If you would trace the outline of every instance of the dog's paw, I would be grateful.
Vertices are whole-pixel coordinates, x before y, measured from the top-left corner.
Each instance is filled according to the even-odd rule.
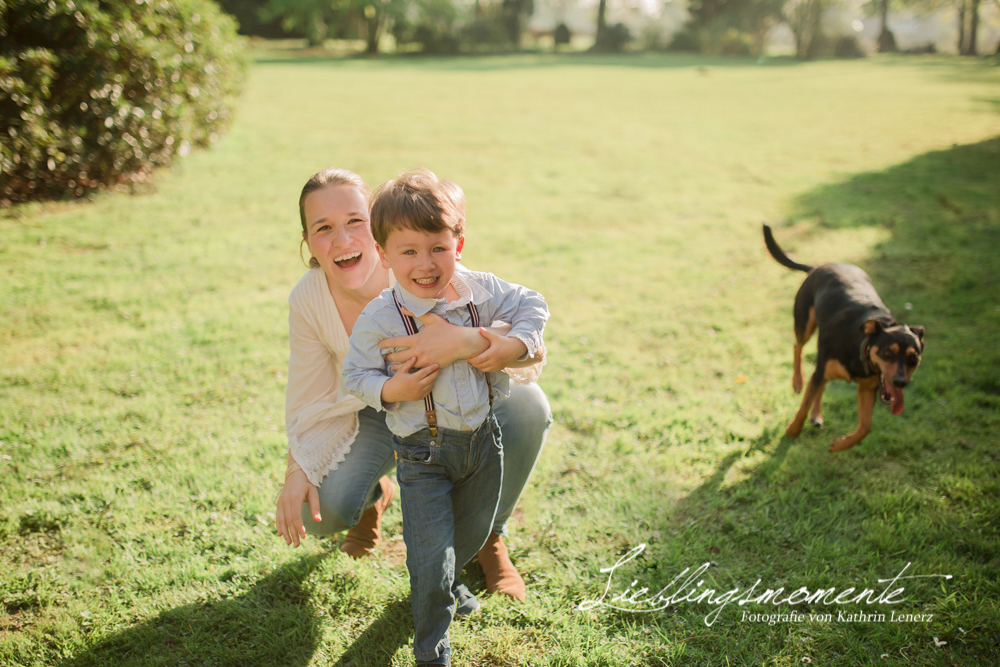
[[[786,428],[785,435],[790,438],[794,438],[798,436],[802,429],[802,424],[794,420],[790,422]]]
[[[820,417],[815,418],[811,418],[811,422],[814,427],[819,429],[824,427],[824,420]]]
[[[829,449],[830,452],[838,452],[847,450],[855,446],[857,441],[850,436],[842,436],[842,437],[835,439],[832,443]]]
[[[795,393],[801,393],[803,388],[803,380],[801,376],[793,377],[792,384],[793,389]]]

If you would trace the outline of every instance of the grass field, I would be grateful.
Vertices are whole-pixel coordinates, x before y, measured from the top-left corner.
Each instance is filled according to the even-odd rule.
[[[283,474],[287,294],[305,269],[298,255],[297,192],[310,174],[329,164],[355,169],[374,184],[418,163],[463,184],[469,199],[466,264],[539,289],[550,301],[549,364],[542,378],[557,420],[512,528],[512,551],[531,591],[525,604],[486,598],[480,613],[453,626],[456,665],[805,665],[1000,665],[1000,349],[1000,67],[988,60],[918,57],[801,64],[673,57],[506,56],[493,58],[302,61],[260,57],[232,131],[214,147],[157,176],[155,191],[9,209],[0,220],[0,665],[411,665],[408,585],[396,538],[375,558],[352,563],[336,549],[340,540],[310,540],[295,552],[273,533],[273,501]],[[851,261],[866,269],[897,318],[927,327],[927,348],[900,417],[877,405],[872,434],[852,451],[831,456],[828,441],[855,428],[855,388],[835,382],[825,392],[826,428],[789,441],[782,433],[799,400],[791,389],[792,299],[803,275],[780,268],[764,251],[759,229],[771,221],[781,244],[802,262]],[[601,594],[608,576],[599,572],[641,542],[649,549],[617,572],[610,596],[633,581],[657,591],[688,567],[709,563],[705,587],[874,588],[912,563],[907,574],[954,576],[903,581],[906,601],[897,605],[729,605],[709,627],[710,604],[685,602],[651,614],[575,608]],[[838,622],[837,614],[874,611],[934,615],[928,622]],[[833,614],[832,621],[751,622],[743,614],[792,612]],[[389,536],[400,535],[399,508],[389,512]],[[482,577],[471,567],[466,579],[480,589]]]

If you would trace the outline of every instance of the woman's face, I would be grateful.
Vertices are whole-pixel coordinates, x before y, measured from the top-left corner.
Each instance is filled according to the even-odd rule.
[[[328,277],[347,289],[361,289],[379,265],[375,242],[370,230],[370,221],[366,199],[359,190],[351,186],[330,186],[310,193],[305,199],[304,206],[307,233],[306,240],[311,253],[316,258]]]

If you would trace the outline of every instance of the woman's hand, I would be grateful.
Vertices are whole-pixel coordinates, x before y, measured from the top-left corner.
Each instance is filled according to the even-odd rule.
[[[433,385],[440,373],[440,368],[436,363],[411,373],[415,363],[415,357],[411,357],[408,361],[399,368],[395,375],[382,385],[381,398],[383,404],[421,400],[432,391]]]
[[[317,488],[308,479],[304,471],[299,469],[287,475],[284,485],[277,501],[276,516],[277,533],[284,538],[287,544],[298,547],[301,539],[306,537],[306,531],[301,518],[303,502],[308,502],[313,520],[317,522],[321,522],[320,508]]]
[[[526,345],[518,339],[496,334],[487,328],[480,328],[479,333],[489,343],[489,347],[481,353],[466,360],[470,365],[484,373],[498,372],[516,363],[517,359],[527,353]]]
[[[489,344],[474,328],[453,325],[438,315],[428,313],[418,318],[424,326],[419,333],[409,336],[388,338],[381,341],[378,346],[383,349],[396,347],[405,349],[387,355],[386,359],[392,363],[401,363],[415,357],[415,366],[422,369],[434,364],[440,367],[445,367],[460,359],[467,359],[488,350]],[[411,314],[405,309],[404,314]]]

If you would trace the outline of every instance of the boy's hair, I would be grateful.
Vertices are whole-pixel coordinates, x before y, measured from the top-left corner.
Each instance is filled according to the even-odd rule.
[[[464,233],[466,200],[463,189],[453,181],[440,179],[432,172],[425,168],[418,171],[400,173],[396,179],[387,181],[378,187],[372,195],[370,215],[372,234],[376,241],[383,249],[391,232],[404,229],[435,233],[448,229],[457,237]]]

